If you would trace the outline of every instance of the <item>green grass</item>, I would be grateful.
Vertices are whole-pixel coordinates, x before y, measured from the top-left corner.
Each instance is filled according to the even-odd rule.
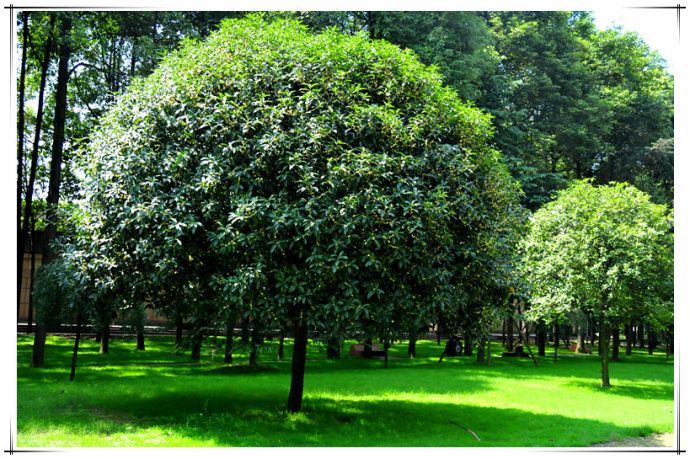
[[[326,361],[324,346],[310,345],[302,413],[288,414],[285,409],[290,380],[289,344],[283,362],[275,359],[277,340],[266,344],[257,369],[246,367],[246,354],[236,353],[236,364],[223,366],[220,352],[211,353],[211,340],[207,340],[201,363],[190,365],[189,356],[174,354],[172,337],[148,338],[146,351],[136,351],[133,339],[113,339],[110,355],[99,355],[97,344],[89,339],[81,346],[76,381],[68,382],[72,340],[50,336],[47,347],[45,369],[29,369],[32,337],[18,337],[18,392],[17,447],[149,446],[537,446],[582,446],[673,430],[673,362],[662,355],[649,356],[641,351],[611,364],[611,390],[599,388],[600,363],[597,356],[582,356],[559,350],[558,364],[547,354],[536,368],[530,359],[503,359],[497,356],[501,345],[495,343],[492,367],[476,364],[474,357],[447,358],[440,364],[436,363],[442,349],[431,341],[418,342],[418,359],[407,359],[405,342],[392,347],[388,370],[383,368],[383,362],[346,356],[338,361]],[[478,434],[479,440],[452,423],[465,427]]]

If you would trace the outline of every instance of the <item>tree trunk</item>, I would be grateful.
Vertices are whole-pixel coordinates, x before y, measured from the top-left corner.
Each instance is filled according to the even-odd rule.
[[[52,241],[56,238],[58,212],[58,207],[61,179],[61,173],[64,143],[64,131],[66,118],[67,98],[67,85],[69,76],[68,67],[71,52],[69,36],[72,25],[70,15],[66,14],[62,17],[57,80],[56,85],[56,101],[54,117],[53,142],[51,156],[49,185],[46,206],[46,221],[45,240],[43,250],[43,263],[48,263],[53,257]]]
[[[656,334],[652,327],[648,326],[647,328],[648,334],[648,353],[649,355],[653,355],[654,350],[657,344]]]
[[[630,324],[630,330],[632,342],[632,346],[635,347],[637,347],[637,329],[631,322]]]
[[[475,360],[479,363],[484,363],[485,361],[485,348],[487,340],[485,335],[482,335],[480,338],[477,353],[477,360]]]
[[[288,411],[294,413],[301,411],[301,407],[303,395],[304,377],[306,360],[307,340],[307,327],[302,316],[296,322],[294,326],[294,343],[292,359],[291,384],[287,405]]]
[[[327,359],[339,359],[341,356],[341,350],[342,342],[340,338],[336,337],[329,337],[327,341]]]
[[[412,358],[416,357],[416,349],[417,335],[415,332],[411,332],[409,337],[408,348],[408,357]]]
[[[229,364],[233,363],[233,354],[232,356],[233,350],[233,324],[226,324],[226,339],[225,348],[224,363]]]
[[[615,324],[612,328],[612,354],[611,361],[619,361],[620,339],[619,330],[619,325]]]
[[[611,333],[608,323],[602,321],[600,328],[599,338],[601,346],[601,386],[605,388],[610,387],[609,374],[609,341]]]
[[[138,330],[137,335],[137,350],[144,351],[145,349],[145,342],[143,330]]]
[[[25,110],[24,111],[25,93],[26,60],[29,26],[27,12],[22,12],[22,20],[23,24],[22,37],[22,51],[20,67],[20,78],[18,90],[18,94],[17,137],[17,235],[21,235],[22,196],[23,186],[23,168],[24,160]],[[17,312],[19,315],[21,286],[23,271],[23,261],[24,247],[18,247],[18,285]],[[31,324],[29,321],[29,332],[31,332]]]
[[[192,348],[191,361],[199,361],[201,354],[202,336],[198,333],[194,333],[192,337]]]
[[[557,322],[554,326],[554,363],[558,362],[557,361],[558,354],[559,340],[559,334],[560,328],[558,323]]]
[[[108,354],[109,352],[109,337],[110,335],[109,330],[110,324],[106,324],[103,329],[101,337],[99,353],[102,354]]]
[[[76,330],[76,334],[74,346],[73,351],[69,381],[73,381],[75,377],[76,370],[77,356],[80,338],[81,326],[81,313],[78,313],[77,316]]]
[[[472,351],[473,345],[472,341],[472,337],[469,333],[465,333],[464,338],[463,355],[467,356],[471,356],[473,355]]]
[[[283,359],[284,355],[284,337],[282,332],[282,330],[279,338],[278,355],[278,359],[281,360]]]
[[[537,331],[537,335],[538,355],[541,356],[545,356],[545,352],[547,339],[547,331],[545,323],[541,320],[538,325]]]
[[[23,255],[29,229],[30,217],[32,214],[32,204],[35,180],[38,162],[39,149],[42,126],[45,89],[47,78],[47,73],[53,46],[52,35],[50,34],[45,46],[43,60],[41,64],[41,76],[39,86],[33,144],[29,177],[26,189],[24,208],[24,217],[20,233],[17,242],[17,257],[17,276],[17,307],[19,312],[22,277],[23,273]],[[55,14],[52,13],[48,30],[52,31],[55,21]],[[44,265],[47,262],[43,260]]]
[[[36,254],[37,248],[35,242],[35,216],[32,211],[31,222],[31,236],[30,245],[31,249],[30,268],[30,284],[28,304],[28,314],[27,327],[28,333],[32,333],[33,329],[33,302],[34,280],[36,261]]]
[[[630,324],[625,324],[626,347],[625,355],[629,357],[632,353],[632,339],[633,341],[632,325]]]
[[[102,338],[102,333],[101,331],[97,331],[94,338],[94,341],[100,343]]]
[[[46,326],[41,321],[37,321],[32,352],[32,361],[31,366],[35,368],[39,368],[44,366],[44,360],[45,346],[47,334]]]
[[[506,343],[506,322],[505,318],[502,322],[502,331],[501,342],[504,347],[505,347]]]

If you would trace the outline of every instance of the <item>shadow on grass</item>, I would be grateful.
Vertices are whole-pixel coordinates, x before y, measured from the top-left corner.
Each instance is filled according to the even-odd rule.
[[[46,420],[39,417],[21,419],[18,439],[22,446],[46,446],[31,443],[29,438],[22,438],[22,432],[28,429],[53,429],[84,434],[102,435],[107,446],[107,436],[154,427],[177,436],[221,446],[511,446],[517,447],[540,446],[583,446],[652,433],[649,427],[622,427],[614,424],[566,416],[537,414],[528,411],[401,400],[346,400],[324,397],[305,397],[303,413],[287,414],[283,408],[284,394],[262,392],[253,396],[217,396],[210,399],[193,391],[157,395],[152,398],[132,396],[127,400],[102,397],[96,407]],[[478,441],[466,428],[477,434]]]

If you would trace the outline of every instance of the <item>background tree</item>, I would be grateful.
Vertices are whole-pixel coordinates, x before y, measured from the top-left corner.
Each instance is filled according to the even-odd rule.
[[[534,319],[547,318],[582,309],[592,311],[600,324],[602,372],[602,386],[609,387],[608,348],[612,325],[624,322],[636,314],[668,321],[672,313],[673,257],[673,227],[672,214],[666,206],[652,203],[646,194],[627,184],[612,184],[608,186],[595,186],[585,181],[580,181],[558,194],[558,198],[535,213],[530,223],[530,230],[523,244],[523,272],[532,289],[530,316]]]

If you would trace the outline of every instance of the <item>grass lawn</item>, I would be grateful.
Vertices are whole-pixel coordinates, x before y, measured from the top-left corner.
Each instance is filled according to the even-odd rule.
[[[440,365],[437,361],[442,349],[435,341],[419,341],[417,359],[406,358],[407,343],[399,343],[390,350],[389,369],[383,369],[383,362],[346,356],[339,360],[326,360],[324,345],[309,345],[302,413],[288,414],[285,409],[290,382],[290,346],[287,342],[285,360],[276,360],[277,340],[265,343],[257,369],[246,367],[247,353],[235,352],[235,365],[222,365],[222,351],[211,352],[211,339],[206,342],[200,364],[190,364],[189,355],[175,355],[172,337],[147,337],[147,351],[136,351],[134,339],[113,338],[110,355],[99,355],[97,343],[89,339],[81,346],[76,381],[68,382],[72,340],[49,336],[46,351],[46,368],[29,369],[32,336],[18,336],[18,392],[17,447],[152,446],[513,446],[583,446],[673,430],[673,361],[641,351],[610,365],[612,389],[599,388],[600,366],[598,356],[582,356],[559,350],[559,361],[554,365],[551,353],[539,359],[539,368],[529,359],[499,358],[500,343],[493,345],[494,357],[491,367],[475,363],[475,357],[446,358]],[[456,425],[472,430],[480,440]]]

